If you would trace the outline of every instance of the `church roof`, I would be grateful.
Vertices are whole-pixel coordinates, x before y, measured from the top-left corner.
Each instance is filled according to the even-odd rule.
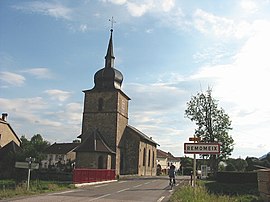
[[[79,146],[80,143],[55,143],[51,145],[44,150],[44,153],[51,154],[66,154],[71,151],[72,151],[78,146]]]
[[[126,128],[131,130],[140,136],[140,138],[144,140],[152,143],[159,146],[159,144],[154,141],[151,137],[149,137],[134,127],[129,125],[127,125]]]
[[[97,71],[94,76],[94,81],[95,85],[94,89],[102,90],[113,89],[121,89],[122,81],[123,81],[123,77],[122,73],[118,70],[114,68],[114,62],[115,58],[113,52],[113,45],[112,36],[113,30],[111,29],[110,39],[109,42],[107,50],[107,53],[105,57],[105,67]]]
[[[77,152],[102,152],[111,153],[115,154],[115,152],[111,149],[110,148],[106,143],[104,139],[98,130],[97,129],[90,134],[88,134],[88,137],[88,138],[79,145],[75,150]],[[87,134],[83,134],[79,136],[86,135],[87,135]]]

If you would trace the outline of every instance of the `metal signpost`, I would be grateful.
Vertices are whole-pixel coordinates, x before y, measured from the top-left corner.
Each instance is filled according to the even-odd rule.
[[[28,157],[30,158],[26,158],[26,161],[28,162],[16,162],[15,165],[16,168],[21,168],[28,169],[28,175],[27,186],[27,190],[29,190],[30,182],[30,180],[31,170],[36,169],[40,168],[39,167],[39,164],[38,163],[34,163],[35,159],[36,158]]]

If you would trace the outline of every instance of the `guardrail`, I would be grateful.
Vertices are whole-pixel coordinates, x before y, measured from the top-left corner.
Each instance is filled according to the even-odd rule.
[[[104,181],[115,180],[115,170],[109,169],[111,170],[103,169],[89,169],[77,168],[73,170],[73,183],[76,184],[84,183],[97,182]]]

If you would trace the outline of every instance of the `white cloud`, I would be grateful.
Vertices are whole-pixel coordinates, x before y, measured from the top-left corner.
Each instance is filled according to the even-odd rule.
[[[135,17],[140,17],[144,15],[148,10],[152,8],[153,4],[152,6],[152,3],[144,4],[138,4],[131,2],[127,2],[127,8],[131,15]]]
[[[86,32],[88,30],[88,26],[86,24],[82,24],[82,26],[81,24],[79,30],[82,32]]]
[[[126,3],[128,1],[126,0],[107,0],[110,2],[115,4],[122,5]]]
[[[50,89],[52,90],[47,90],[43,92],[47,94],[51,97],[52,100],[57,100],[61,102],[65,101],[66,100],[71,96],[71,92],[59,90],[57,89]]]
[[[258,11],[258,6],[255,1],[251,0],[243,0],[240,2],[240,6],[243,7],[241,8],[250,13],[254,13]]]
[[[34,1],[32,2],[22,3],[22,4],[14,6],[12,6],[16,9],[28,12],[37,13],[44,14],[42,15],[47,15],[52,17],[65,19],[67,20],[71,19],[72,10],[69,8],[59,3],[46,2]]]
[[[234,136],[243,140],[243,141],[237,143],[238,145],[252,145],[256,141],[256,145],[265,143],[265,134],[270,134],[270,129],[267,124],[270,122],[270,105],[269,107],[270,98],[268,93],[270,84],[269,76],[270,74],[270,63],[269,59],[270,45],[269,37],[270,33],[270,23],[266,21],[255,21],[252,25],[253,34],[245,43],[237,54],[233,58],[232,63],[225,64],[221,65],[209,66],[201,68],[199,72],[191,77],[191,79],[198,80],[205,80],[213,85],[213,96],[221,101],[225,110],[229,115],[231,117],[234,130],[230,133]],[[270,147],[269,143],[266,144]]]
[[[250,34],[250,24],[244,21],[239,22],[235,22],[234,20],[223,17],[217,16],[215,15],[202,10],[203,9],[197,9],[194,14],[194,28],[201,32],[208,35],[213,35],[216,37],[222,38],[224,37],[228,38],[233,37],[238,38],[242,38]]]
[[[36,76],[38,78],[44,79],[45,78],[51,78],[52,76],[51,72],[50,71],[48,68],[33,68],[29,69],[21,71],[21,72],[30,74]]]
[[[162,5],[163,11],[168,12],[175,6],[175,0],[164,0],[162,3]]]
[[[0,72],[0,80],[4,83],[8,84],[9,85],[17,86],[21,86],[23,85],[25,81],[25,77],[24,77],[21,75],[15,73],[9,72]]]

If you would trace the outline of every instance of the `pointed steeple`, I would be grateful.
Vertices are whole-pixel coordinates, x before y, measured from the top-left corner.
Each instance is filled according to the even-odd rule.
[[[114,68],[114,62],[115,58],[113,52],[113,42],[112,37],[113,29],[111,29],[110,32],[110,38],[107,50],[107,53],[105,57],[105,67],[96,72],[95,76],[94,77],[95,87],[93,88],[101,90],[116,89],[121,89],[122,82],[123,80],[123,76],[121,72]]]
[[[112,37],[113,29],[109,30],[111,31],[110,38],[108,46],[107,53],[105,57],[105,68],[114,68],[114,60],[115,58],[113,52],[113,44]]]

